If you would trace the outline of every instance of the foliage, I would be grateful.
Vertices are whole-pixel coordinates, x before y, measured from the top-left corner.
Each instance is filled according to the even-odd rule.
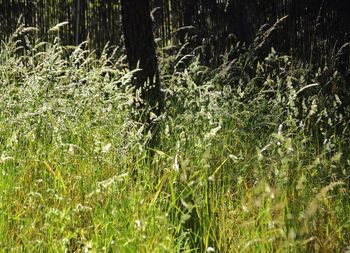
[[[348,119],[349,113],[337,93],[318,93],[325,83],[338,81],[337,74],[300,64],[289,57],[278,55],[273,49],[266,58],[261,58],[253,48],[237,46],[238,54],[214,71],[200,65],[197,56],[183,62],[183,56],[176,59],[163,59],[164,89],[166,100],[166,113],[159,120],[159,144],[150,154],[146,144],[150,138],[144,130],[144,125],[138,122],[134,104],[137,99],[129,86],[132,73],[126,70],[123,57],[103,55],[98,59],[82,45],[72,48],[63,47],[58,39],[51,43],[34,41],[27,35],[28,29],[21,27],[8,41],[2,44],[0,59],[0,168],[2,175],[0,182],[0,247],[6,251],[85,252],[180,252],[278,252],[347,251],[350,243],[349,153]],[[174,63],[177,67],[168,69]]]

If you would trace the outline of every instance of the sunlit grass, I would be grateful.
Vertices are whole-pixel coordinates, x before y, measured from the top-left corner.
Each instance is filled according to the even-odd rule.
[[[160,141],[151,153],[147,146],[148,136],[133,107],[134,95],[129,86],[131,75],[115,56],[97,59],[79,46],[69,53],[57,40],[53,43],[27,42],[26,50],[20,49],[13,39],[3,45],[0,56],[0,248],[5,251],[20,252],[272,252],[341,252],[349,250],[350,236],[349,160],[342,135],[332,128],[332,124],[347,126],[346,120],[337,121],[329,114],[326,118],[321,99],[317,100],[313,93],[306,97],[302,108],[304,117],[297,115],[299,101],[295,94],[304,86],[303,77],[297,80],[288,58],[278,57],[274,51],[265,61],[280,64],[280,71],[271,71],[263,88],[252,82],[239,82],[234,90],[229,83],[224,84],[221,76],[199,83],[198,70],[202,69],[196,61],[184,71],[172,73],[172,77],[163,81],[166,100],[166,113],[160,120]],[[307,127],[313,124],[322,130],[318,131]],[[266,92],[271,83],[276,83],[276,87]],[[22,27],[14,38],[23,33]],[[264,70],[256,75],[266,76]]]

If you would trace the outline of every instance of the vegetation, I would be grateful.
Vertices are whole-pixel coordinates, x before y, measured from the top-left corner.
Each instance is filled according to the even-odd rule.
[[[347,81],[329,64],[316,67],[285,55],[280,55],[273,49],[262,59],[258,46],[264,44],[265,37],[248,46],[238,43],[229,54],[223,55],[223,63],[216,69],[203,66],[195,53],[185,54],[187,47],[168,56],[164,50],[159,51],[166,113],[156,118],[159,125],[159,142],[151,151],[148,143],[152,139],[142,118],[142,112],[133,104],[141,99],[132,84],[133,71],[126,69],[125,57],[116,50],[106,47],[99,57],[84,47],[85,43],[75,47],[64,46],[57,37],[50,42],[43,42],[30,34],[34,29],[21,27],[1,46],[0,59],[0,205],[0,248],[6,252],[236,252],[345,252],[350,250],[349,145],[349,107],[344,104],[337,85]],[[325,84],[331,85],[330,92],[318,89]],[[233,61],[229,59],[233,54],[239,56]]]

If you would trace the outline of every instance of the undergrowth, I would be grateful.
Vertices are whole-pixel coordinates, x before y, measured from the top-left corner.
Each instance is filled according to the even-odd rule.
[[[349,109],[342,102],[343,97],[335,88],[330,92],[323,92],[325,85],[336,85],[341,77],[335,72],[298,63],[289,57],[279,55],[272,49],[265,58],[258,57],[253,46],[245,49],[238,43],[222,66],[214,70],[200,65],[197,57],[193,55],[163,58],[163,87],[166,103],[165,113],[159,119],[159,144],[150,152],[147,144],[151,136],[143,130],[148,128],[138,120],[139,113],[134,105],[138,99],[130,83],[133,74],[125,68],[125,57],[118,57],[115,51],[97,58],[83,44],[74,48],[62,46],[57,38],[50,42],[42,42],[29,35],[33,29],[20,27],[12,37],[1,45],[0,61],[0,249],[5,252],[272,252],[345,252],[350,250],[349,148]]]

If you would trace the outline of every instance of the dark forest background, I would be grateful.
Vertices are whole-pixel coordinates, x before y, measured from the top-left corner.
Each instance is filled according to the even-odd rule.
[[[222,54],[229,52],[232,46],[238,41],[249,43],[253,42],[258,32],[265,33],[264,28],[269,29],[278,19],[287,16],[276,28],[267,45],[268,49],[272,47],[279,52],[295,55],[307,61],[318,61],[320,54],[325,54],[339,50],[343,45],[349,41],[350,27],[350,3],[346,0],[307,0],[303,1],[291,0],[163,0],[152,0],[151,5],[154,31],[157,43],[164,49],[189,43],[192,48],[201,46],[201,60],[203,64],[217,65],[221,63]],[[68,21],[69,25],[60,30],[60,37],[64,45],[76,45],[89,38],[90,46],[100,52],[108,41],[112,45],[122,45],[121,7],[118,0],[1,0],[0,4],[0,39],[3,39],[14,31],[21,15],[26,26],[34,26],[38,28],[40,37],[47,38],[49,28],[61,22]]]

